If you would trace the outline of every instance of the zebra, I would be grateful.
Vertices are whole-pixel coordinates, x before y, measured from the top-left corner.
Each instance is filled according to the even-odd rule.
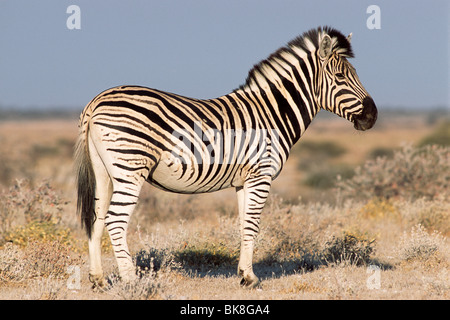
[[[354,57],[350,41],[351,34],[347,37],[335,29],[325,26],[307,31],[254,66],[249,72],[245,83],[230,93],[214,99],[197,99],[140,86],[118,86],[102,92],[89,102],[81,114],[79,122],[79,135],[75,151],[75,161],[77,173],[77,208],[88,237],[89,257],[89,279],[96,288],[105,285],[101,262],[101,239],[104,228],[108,231],[122,281],[132,281],[137,278],[135,266],[126,241],[128,223],[135,208],[144,182],[170,192],[191,194],[211,192],[233,187],[237,194],[241,240],[238,270],[241,287],[254,288],[260,283],[253,270],[253,252],[255,240],[260,228],[260,216],[273,181],[280,173],[294,144],[298,141],[320,109],[325,109],[353,123],[355,129],[364,131],[371,128],[377,120],[377,109],[373,100],[361,83],[354,68],[347,59]]]

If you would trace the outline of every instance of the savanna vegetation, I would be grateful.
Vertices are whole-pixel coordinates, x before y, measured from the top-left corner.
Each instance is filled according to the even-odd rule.
[[[345,121],[332,116],[319,115],[295,148],[283,172],[273,185],[272,193],[262,215],[261,232],[257,239],[253,268],[263,283],[255,290],[241,290],[236,272],[239,253],[239,236],[236,198],[233,190],[193,196],[166,193],[146,185],[128,231],[130,247],[136,261],[139,280],[128,285],[120,282],[107,234],[103,238],[103,263],[109,286],[103,291],[92,290],[88,278],[88,262],[86,237],[76,216],[75,185],[72,163],[72,153],[77,134],[77,118],[28,120],[14,119],[0,122],[0,299],[342,299],[449,299],[450,171],[450,120],[446,113],[393,114],[380,112],[380,119],[374,129],[363,133],[357,132]]]

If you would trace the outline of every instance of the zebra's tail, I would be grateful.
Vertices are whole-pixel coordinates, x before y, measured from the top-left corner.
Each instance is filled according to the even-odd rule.
[[[77,143],[75,149],[75,166],[77,182],[77,213],[81,215],[81,222],[84,227],[89,238],[91,237],[93,225],[96,219],[95,208],[95,197],[96,185],[95,174],[89,152],[88,142],[89,118],[85,111],[81,116],[79,125],[80,131]]]

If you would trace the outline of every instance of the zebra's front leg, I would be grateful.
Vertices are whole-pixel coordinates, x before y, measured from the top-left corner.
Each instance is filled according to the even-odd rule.
[[[240,220],[241,242],[240,256],[238,268],[238,273],[242,278],[240,284],[246,288],[254,288],[259,284],[259,280],[253,271],[253,252],[255,239],[259,231],[260,216],[266,200],[268,196],[271,184],[271,177],[263,176],[246,181],[243,187],[237,188],[238,203]]]

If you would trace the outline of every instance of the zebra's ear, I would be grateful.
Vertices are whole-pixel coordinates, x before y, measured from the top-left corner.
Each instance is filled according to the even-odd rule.
[[[322,39],[319,45],[319,56],[324,59],[328,57],[331,53],[332,52],[332,48],[331,39],[329,35],[325,34]]]
[[[351,43],[352,33],[350,33],[347,37],[347,41],[350,43]]]

